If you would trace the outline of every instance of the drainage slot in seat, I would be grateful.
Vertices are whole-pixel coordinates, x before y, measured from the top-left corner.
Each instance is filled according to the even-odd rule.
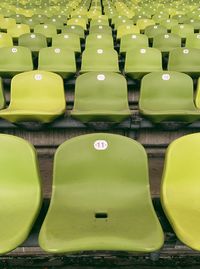
[[[104,212],[97,212],[99,213],[95,213],[95,218],[100,219],[104,219],[108,218],[108,214]]]

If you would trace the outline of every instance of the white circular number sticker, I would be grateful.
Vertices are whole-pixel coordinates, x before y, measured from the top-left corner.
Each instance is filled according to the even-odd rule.
[[[103,140],[96,140],[94,143],[94,148],[97,150],[106,150],[108,146],[108,145],[107,141]]]
[[[42,79],[42,75],[40,74],[36,74],[35,76],[35,80],[41,80]]]

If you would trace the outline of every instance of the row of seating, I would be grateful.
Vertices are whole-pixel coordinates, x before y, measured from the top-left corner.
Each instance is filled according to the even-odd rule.
[[[144,252],[150,252],[158,250],[162,247],[164,240],[163,232],[153,207],[149,188],[148,165],[147,155],[143,146],[136,141],[123,136],[103,133],[97,133],[73,138],[60,145],[55,154],[53,177],[53,191],[50,206],[40,231],[39,240],[40,246],[46,251],[54,253],[61,253],[79,251],[106,250]],[[0,211],[1,215],[0,230],[0,255],[10,251],[21,244],[27,238],[39,212],[42,203],[41,184],[36,152],[33,146],[21,138],[9,135],[0,134],[0,145],[1,149],[0,160],[1,167],[0,178],[1,193],[0,200]],[[199,224],[200,226],[199,182],[200,133],[182,137],[172,142],[167,151],[161,189],[162,204],[168,218],[176,234],[180,240],[193,249],[200,251]]]
[[[63,81],[59,75],[45,71],[31,71],[19,74],[14,77],[11,82],[11,98],[9,106],[5,108],[5,103],[3,90],[1,87],[0,96],[0,117],[14,123],[35,121],[45,123],[51,122],[56,118],[63,115],[66,111],[66,100],[64,90]],[[154,72],[147,75],[142,79],[139,101],[139,110],[141,115],[148,118],[155,123],[159,123],[165,121],[180,121],[189,123],[200,120],[200,78],[198,81],[196,97],[194,102],[193,80],[187,75],[182,73],[172,71],[170,72]],[[129,108],[127,92],[127,84],[124,76],[116,73],[108,72],[91,72],[81,75],[76,79],[75,90],[74,106],[70,114],[74,118],[84,123],[104,121],[118,123],[130,117],[133,113]]]

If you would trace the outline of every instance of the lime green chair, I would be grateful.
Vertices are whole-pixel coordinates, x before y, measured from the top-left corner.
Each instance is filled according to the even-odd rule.
[[[125,78],[121,75],[116,73],[106,72],[89,72],[78,77],[76,81],[75,92],[74,107],[71,113],[72,117],[73,117],[83,122],[107,121],[114,122],[120,122],[129,117],[131,113],[129,109],[127,93],[127,87]]]
[[[74,19],[76,18],[77,20],[77,18],[80,19],[84,19],[87,25],[89,24],[89,21],[87,15],[83,15],[79,14],[80,15],[74,15],[70,17]],[[66,21],[65,22],[66,24]]]
[[[182,38],[188,38],[186,37],[190,34],[193,34],[194,32],[194,27],[192,25],[188,24],[181,24],[174,26],[171,28],[171,32],[174,34],[176,34],[180,36]]]
[[[187,18],[187,16],[183,14],[178,14],[171,16],[172,19],[177,20],[179,24],[183,24],[184,22]]]
[[[153,48],[134,48],[132,49],[127,51],[126,56],[125,62],[125,66],[124,70],[127,75],[134,79],[138,79],[142,78],[145,74],[152,72],[158,71],[162,71],[162,56],[161,52],[157,49]]]
[[[199,32],[200,28],[200,18],[198,19],[186,19],[188,20],[184,21],[184,24],[189,24],[193,26],[194,30]]]
[[[47,40],[45,36],[41,34],[31,33],[27,33],[29,34],[24,34],[20,36],[19,35],[18,42],[19,46],[28,47],[32,52],[37,53],[38,53],[41,48],[43,48],[47,47]]]
[[[18,40],[19,36],[27,33],[30,33],[30,27],[28,25],[24,24],[17,24],[13,27],[11,27],[7,29],[7,33],[12,36],[13,40]]]
[[[57,30],[55,25],[49,24],[39,24],[35,26],[34,29],[34,33],[36,33],[43,34],[46,38],[50,39],[57,34]]]
[[[112,36],[109,34],[89,34],[86,39],[85,49],[93,48],[97,48],[95,49],[101,48],[106,49],[106,48],[110,49],[114,49],[114,45]]]
[[[95,34],[93,33],[98,34],[108,34],[112,35],[112,30],[110,26],[104,25],[97,25],[95,26],[91,26],[89,30],[90,35],[91,34]]]
[[[121,39],[123,36],[131,34],[140,34],[140,29],[135,25],[125,24],[121,24],[123,25],[118,26],[117,31],[117,39]]]
[[[200,252],[200,236],[199,232],[200,222],[200,213],[199,198],[200,196],[199,179],[200,139],[200,133],[193,133],[195,134],[186,135],[179,138],[172,142],[168,147],[165,159],[165,166],[162,179],[161,192],[161,202],[166,215],[179,240],[181,241],[189,247]]]
[[[80,71],[81,73],[93,71],[102,71],[115,72],[119,72],[118,57],[118,52],[113,49],[93,48],[89,48],[91,49],[86,49],[83,51],[82,58],[81,70]]]
[[[48,18],[46,15],[42,14],[35,14],[31,17],[34,21],[38,21],[38,24],[44,24],[45,22]]]
[[[155,25],[155,22],[151,19],[138,19],[137,21],[137,25],[136,23],[137,27],[141,30],[139,31],[144,31],[146,27],[151,25]]]
[[[39,243],[42,249],[49,252],[56,253],[64,253],[82,251],[119,251],[150,252],[160,249],[163,244],[163,232],[153,207],[150,194],[148,174],[148,165],[147,156],[143,147],[136,141],[126,137],[118,135],[103,133],[97,133],[95,134],[83,135],[69,140],[63,143],[57,150],[54,161],[54,165],[53,192],[50,205],[39,235]]]
[[[66,48],[46,47],[48,48],[44,48],[39,51],[38,68],[40,70],[44,70],[54,72],[66,79],[72,76],[76,73],[76,65],[75,54],[73,50]]]
[[[50,18],[45,21],[45,24],[51,24],[55,26],[57,30],[61,30],[62,29],[64,25],[63,20],[60,19],[55,17],[56,16],[54,16]],[[67,22],[67,19],[66,20]]]
[[[85,37],[85,33],[83,27],[82,27],[78,25],[67,25],[62,28],[62,32],[63,34],[67,34],[72,33],[77,35],[81,38],[79,39],[84,39]]]
[[[130,34],[122,36],[120,44],[120,53],[125,53],[129,50],[133,49],[134,48],[145,48],[149,46],[148,37],[146,35],[142,34]]]
[[[98,25],[105,25],[109,26],[109,24],[108,20],[102,19],[93,19],[92,21],[91,19],[90,26],[90,27]]]
[[[67,25],[76,25],[81,26],[85,31],[87,28],[86,20],[85,19],[77,18],[72,18],[67,21]]]
[[[27,25],[29,25],[30,29],[33,30],[36,25],[40,24],[40,20],[36,18],[31,17],[29,18],[30,17],[26,17],[22,20],[22,24],[23,23]]]
[[[159,24],[164,20],[170,19],[169,18],[169,14],[167,13],[162,13],[164,14],[159,13],[155,13],[152,17],[152,18],[155,22],[155,23]]]
[[[146,75],[142,80],[141,85],[140,97],[139,102],[139,107],[140,113],[144,116],[148,118],[155,123],[159,123],[163,121],[181,121],[189,123],[200,119],[200,111],[196,108],[194,103],[193,88],[193,82],[191,78],[187,75],[182,73],[172,71],[168,72],[164,71],[165,72],[157,72]]]
[[[173,50],[169,53],[168,70],[173,71],[177,71],[186,73],[192,76],[199,76],[200,74],[200,50],[195,48],[189,48],[191,49],[185,48],[178,48]]]
[[[4,134],[0,134],[0,145],[1,149],[0,160],[1,169],[0,178],[0,187],[1,191],[0,202],[0,212],[1,216],[0,229],[0,253],[1,255],[11,251],[20,245],[26,240],[37,217],[40,209],[42,200],[41,193],[41,182],[37,159],[36,151],[32,145],[23,139],[15,136]],[[12,170],[8,168],[12,166]]]
[[[167,34],[167,28],[163,27],[165,26],[159,25],[149,25],[151,26],[147,26],[144,31],[144,33],[147,37],[148,36],[149,39],[154,39],[157,35],[166,34]]]
[[[176,48],[181,48],[181,37],[175,34],[169,33],[165,34],[163,34],[155,36],[153,40],[153,47],[159,49],[160,51],[165,53],[170,51]]]
[[[0,48],[3,47],[8,47],[13,46],[13,42],[12,38],[9,34],[5,33],[0,33]]]
[[[30,49],[25,47],[15,46],[17,47],[1,47],[0,50],[0,75],[6,77],[11,77],[16,74],[21,73],[19,72],[29,71],[33,69],[32,55]]]
[[[0,29],[4,31],[8,29],[9,28],[14,27],[16,24],[16,20],[12,18],[0,18]]]
[[[10,18],[16,19],[15,20],[17,24],[19,24],[23,23],[23,22],[26,17],[24,15],[20,14],[13,14]]]
[[[129,19],[120,19],[116,20],[114,25],[114,29],[117,30],[119,26],[124,25],[133,25],[133,21]]]
[[[0,110],[0,117],[14,123],[23,122],[37,121],[43,123],[48,123],[52,121],[56,118],[64,114],[66,105],[65,98],[63,82],[62,78],[58,75],[50,72],[36,70],[36,71],[25,72],[17,75],[12,79],[11,84],[11,99],[10,104],[7,109]]]
[[[65,48],[70,49],[77,53],[80,53],[81,51],[80,37],[76,34],[70,33],[66,34],[59,34],[53,37],[52,40],[52,46],[54,47]]]
[[[186,45],[185,43],[186,48],[193,48],[200,49],[200,34],[198,33],[194,33],[196,34],[191,34],[187,36],[186,41]]]
[[[163,27],[167,28],[168,31],[171,31],[172,28],[178,25],[178,21],[174,19],[164,19],[166,20],[162,20],[160,23],[160,25],[165,26]]]

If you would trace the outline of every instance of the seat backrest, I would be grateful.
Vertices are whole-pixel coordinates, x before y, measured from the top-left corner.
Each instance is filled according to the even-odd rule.
[[[155,25],[155,23],[152,19],[148,19],[144,18],[146,19],[139,19],[137,20],[137,24],[136,24],[140,30],[145,30],[146,27],[151,25]]]
[[[145,110],[157,111],[176,110],[195,110],[193,91],[193,82],[190,76],[183,73],[175,72],[169,72],[165,71],[163,72],[157,72],[148,74],[142,78],[141,86],[139,104],[140,111]]]
[[[192,25],[188,24],[179,24],[177,25],[176,25],[171,28],[171,32],[180,36],[183,38],[187,38],[187,35],[190,34],[194,33],[194,27]]]
[[[155,38],[157,35],[162,34],[167,34],[167,28],[163,27],[165,26],[159,25],[149,25],[151,26],[147,26],[145,29],[144,34],[148,36],[148,38]]]
[[[186,45],[184,45],[188,48],[193,48],[200,49],[200,34],[198,33],[194,33],[196,34],[191,34],[187,36],[186,41]]]
[[[82,55],[82,60],[81,71],[85,72],[92,71],[106,71],[119,72],[118,59],[118,52],[113,49],[93,48],[89,48],[91,49],[85,49]]]
[[[13,37],[18,37],[23,34],[28,33],[30,33],[30,27],[28,25],[24,24],[16,24],[15,26],[11,27],[10,26],[7,30],[7,33],[11,35]]]
[[[129,110],[128,101],[127,90],[127,86],[125,78],[121,75],[116,73],[108,72],[90,72],[79,76],[76,81],[75,91],[74,110],[83,110],[81,111],[88,110],[111,110],[116,111],[125,110]]]
[[[9,34],[5,33],[0,33],[0,47],[8,47],[13,46],[13,42],[12,38]]]
[[[36,25],[34,28],[34,33],[39,33],[44,35],[49,38],[51,38],[55,35],[57,34],[57,30],[55,25],[49,24],[38,24],[40,25]]]
[[[65,34],[72,33],[76,34],[81,38],[85,38],[84,28],[78,25],[67,25],[62,28],[62,33]]]
[[[123,25],[119,25],[117,29],[117,39],[119,39],[123,37],[124,35],[133,34],[140,34],[140,32],[139,28],[135,25],[125,24],[121,24]]]
[[[77,34],[71,33],[66,33],[64,34],[59,34],[53,37],[52,42],[52,46],[54,47],[58,47],[69,48],[77,52],[81,52],[80,38]]]
[[[175,34],[169,33],[165,34],[163,34],[155,36],[153,42],[153,47],[156,48],[161,49],[161,51],[166,48],[170,50],[172,49],[181,47],[181,37]]]
[[[122,36],[120,44],[120,53],[123,53],[131,49],[136,48],[145,48],[149,46],[148,39],[148,37],[146,35],[142,34],[130,34]]]
[[[178,21],[174,19],[167,19],[162,21],[161,20],[160,25],[161,25],[165,27],[169,30],[173,29],[171,28],[173,27],[177,25],[178,25]]]
[[[85,46],[87,49],[90,48],[114,48],[113,39],[111,35],[109,34],[99,34],[93,33],[95,34],[89,34],[86,39],[86,43]]]
[[[90,27],[91,27],[95,25],[108,25],[109,27],[109,23],[108,20],[102,19],[92,19],[90,23]]]
[[[112,34],[112,30],[110,26],[104,25],[94,25],[96,26],[91,26],[89,30],[90,32],[90,34],[97,33],[104,34],[102,33],[106,34],[110,34],[110,35]]]
[[[41,34],[37,33],[27,33],[29,34],[24,34],[19,37],[18,42],[19,46],[22,46],[27,47],[34,51],[35,50],[39,50],[41,48],[47,47],[47,41],[45,36]]]
[[[85,31],[87,28],[85,19],[77,18],[72,18],[67,21],[67,25],[78,25],[84,28]]]
[[[65,98],[63,82],[62,78],[58,75],[50,72],[36,70],[36,71],[25,72],[17,75],[12,79],[11,84],[11,100],[10,105],[12,108],[14,110],[20,107],[22,109],[27,110],[39,108],[43,111],[49,111],[49,107],[54,107],[52,108],[56,111],[58,108],[59,112],[62,108],[65,109]]]

